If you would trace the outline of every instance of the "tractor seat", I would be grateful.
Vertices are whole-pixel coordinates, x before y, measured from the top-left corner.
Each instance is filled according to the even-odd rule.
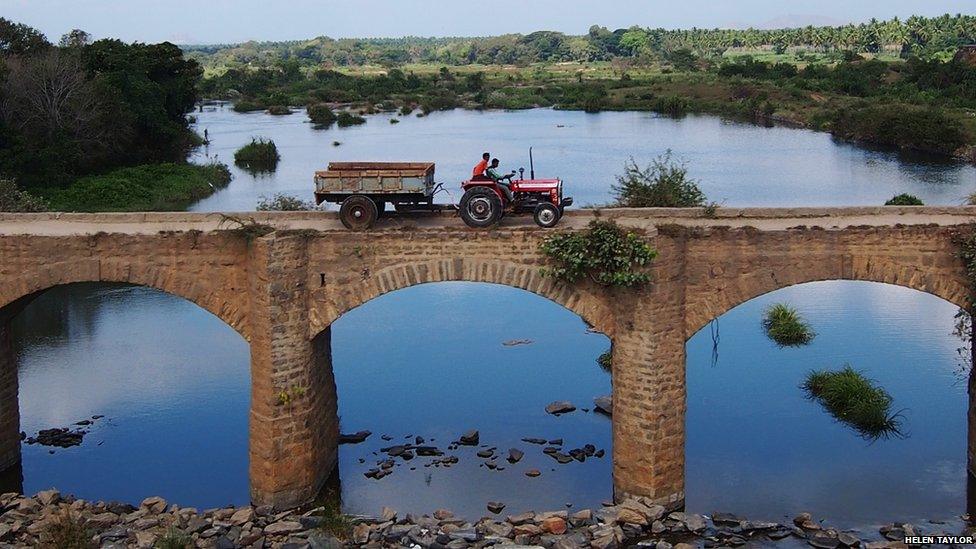
[[[471,181],[491,181],[493,180],[489,177],[485,175],[481,174],[477,175],[475,175],[471,177]]]

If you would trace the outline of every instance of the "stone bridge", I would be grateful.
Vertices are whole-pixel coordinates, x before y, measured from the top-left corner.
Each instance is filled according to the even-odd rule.
[[[9,320],[33,298],[53,286],[88,281],[123,282],[155,288],[191,300],[237,330],[250,343],[252,387],[249,422],[250,489],[253,501],[287,507],[311,501],[334,468],[337,456],[337,393],[331,365],[330,325],[346,312],[382,294],[413,285],[441,281],[478,281],[518,287],[543,296],[574,312],[613,341],[613,480],[615,495],[641,494],[673,508],[683,505],[686,391],[685,382],[685,341],[701,328],[738,304],[782,287],[813,281],[838,279],[883,282],[931,293],[961,307],[969,307],[970,285],[952,237],[976,218],[976,208],[719,209],[717,217],[703,218],[698,210],[614,210],[569,212],[561,223],[564,230],[579,229],[598,216],[644,233],[660,254],[652,267],[654,284],[640,291],[557,283],[540,275],[539,243],[550,233],[513,219],[492,231],[473,231],[447,216],[386,219],[374,232],[345,232],[331,213],[239,214],[276,229],[269,233],[242,229],[218,214],[0,214],[0,470],[20,460],[17,373],[11,350]],[[973,462],[975,409],[970,404],[970,470]]]

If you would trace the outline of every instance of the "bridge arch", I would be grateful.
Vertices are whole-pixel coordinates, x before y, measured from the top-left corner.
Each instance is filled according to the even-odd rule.
[[[244,289],[227,288],[228,293],[212,291],[211,281],[203,279],[194,273],[174,268],[160,268],[148,265],[135,266],[131,264],[119,265],[114,268],[107,268],[106,261],[87,259],[59,261],[49,265],[41,265],[21,274],[0,289],[0,320],[13,315],[34,298],[53,287],[75,283],[94,282],[123,283],[147,287],[188,300],[217,317],[240,334],[245,340],[249,340],[247,326],[247,311],[240,302],[226,299],[226,295],[244,291]]]
[[[346,284],[342,292],[331,292],[325,295],[325,299],[313,299],[309,310],[310,338],[314,337],[327,328],[343,314],[379,296],[401,289],[421,284],[451,281],[479,282],[503,285],[528,291],[554,302],[579,316],[596,331],[603,333],[612,338],[614,327],[614,316],[606,297],[599,288],[564,284],[541,274],[539,265],[500,260],[460,257],[456,258],[394,264],[374,272],[363,272],[360,284]]]
[[[685,325],[686,339],[689,339],[710,322],[742,304],[758,297],[780,289],[812,282],[839,280],[875,282],[904,287],[933,295],[964,309],[969,309],[971,290],[961,268],[949,270],[934,269],[926,265],[914,265],[870,258],[855,260],[845,258],[832,265],[828,263],[814,268],[778,269],[774,267],[760,269],[751,273],[744,273],[731,280],[716,279],[705,284],[706,288],[688,287],[689,296],[698,292],[707,292],[707,299],[696,299],[693,295],[686,304]]]

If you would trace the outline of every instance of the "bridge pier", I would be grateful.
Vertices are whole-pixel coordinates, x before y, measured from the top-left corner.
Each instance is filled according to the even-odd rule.
[[[9,318],[0,315],[0,471],[5,471],[19,464],[21,459],[20,444],[20,435],[17,362],[14,355]]]
[[[669,509],[683,508],[684,504],[685,392],[685,345],[681,291],[661,283],[652,290],[658,296],[643,303],[654,303],[653,308],[639,303],[632,305],[632,313],[618,316],[612,351],[613,407],[613,478],[615,499],[619,501],[629,496],[644,496]]]
[[[306,261],[304,240],[300,237],[283,236],[257,240],[251,243],[248,281],[251,297],[249,320],[250,332],[252,389],[250,419],[250,488],[252,503],[273,505],[280,509],[295,507],[312,501],[337,465],[338,420],[336,394],[331,361],[331,333],[328,328],[310,341],[308,337],[307,289],[304,266]]]

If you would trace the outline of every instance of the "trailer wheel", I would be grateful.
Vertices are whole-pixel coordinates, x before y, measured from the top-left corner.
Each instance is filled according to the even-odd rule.
[[[361,195],[353,195],[343,201],[340,207],[339,214],[340,220],[347,229],[354,230],[366,230],[372,227],[378,216],[377,206],[375,202],[368,197]]]
[[[502,203],[497,194],[490,188],[483,186],[475,186],[465,192],[460,201],[459,214],[467,226],[475,228],[482,228],[489,227],[498,222],[502,215]]]
[[[541,228],[551,228],[555,226],[561,217],[560,209],[551,203],[547,202],[542,202],[535,207],[534,214],[534,220]]]

